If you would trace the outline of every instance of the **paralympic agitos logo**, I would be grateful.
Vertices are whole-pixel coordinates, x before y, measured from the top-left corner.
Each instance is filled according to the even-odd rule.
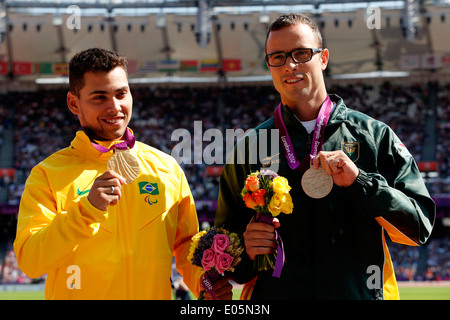
[[[145,181],[143,181],[138,183],[140,194],[148,194],[144,199],[148,204],[152,205],[157,203],[158,201],[157,199],[153,201],[150,199],[154,198],[151,196],[159,195],[158,183],[152,183]]]

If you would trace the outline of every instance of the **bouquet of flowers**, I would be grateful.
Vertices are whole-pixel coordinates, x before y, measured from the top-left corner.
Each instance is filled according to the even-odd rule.
[[[244,249],[237,234],[228,231],[222,228],[212,227],[196,234],[192,239],[192,243],[190,248],[190,252],[187,258],[192,264],[202,268],[206,272],[202,277],[202,282],[205,287],[210,293],[213,299],[215,298],[213,283],[223,275],[225,271],[233,272],[235,267],[241,260],[241,255]],[[203,299],[204,290],[198,298]]]
[[[241,195],[247,207],[253,209],[257,212],[255,219],[256,222],[264,222],[270,224],[273,222],[273,217],[277,216],[281,213],[290,214],[293,210],[293,206],[292,199],[289,193],[291,189],[286,178],[278,175],[274,172],[269,170],[262,170],[261,172],[257,171],[250,174],[246,179],[244,188],[242,190]],[[255,262],[258,271],[265,270],[275,270],[273,275],[279,278],[284,261],[284,251],[281,239],[275,230],[278,247],[277,251],[272,254],[266,255],[260,255],[256,257]],[[278,254],[282,255],[279,260],[276,259]]]

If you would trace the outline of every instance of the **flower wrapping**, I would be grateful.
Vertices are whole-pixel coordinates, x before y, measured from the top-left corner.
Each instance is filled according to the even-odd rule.
[[[273,223],[273,218],[277,216],[281,213],[290,214],[293,210],[293,204],[291,196],[289,192],[291,188],[288,183],[287,179],[269,170],[262,170],[261,172],[257,171],[250,174],[245,181],[245,185],[241,192],[242,199],[247,207],[256,211],[255,222]],[[276,240],[278,244],[278,248],[273,254],[263,255],[258,255],[255,260],[255,265],[258,271],[265,270],[274,270],[273,277],[280,277],[284,262],[284,250],[281,238],[277,231],[275,231]]]
[[[244,249],[238,236],[236,233],[232,233],[222,228],[212,227],[198,233],[193,237],[189,254],[187,258],[192,264],[202,268],[205,272],[201,279],[204,286],[209,292],[214,300],[215,298],[213,283],[227,272],[233,272],[235,267],[241,260],[241,255]],[[202,299],[204,291],[199,298]]]

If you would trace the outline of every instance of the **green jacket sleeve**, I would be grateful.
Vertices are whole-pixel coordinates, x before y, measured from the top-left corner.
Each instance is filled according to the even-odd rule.
[[[349,190],[355,200],[358,211],[369,217],[374,217],[378,222],[388,233],[392,241],[408,245],[419,245],[425,243],[431,233],[435,218],[436,211],[434,202],[428,192],[413,157],[392,130],[386,126],[381,131],[378,136],[377,147],[378,152],[377,161],[378,172],[372,173],[365,172],[361,169],[358,177]]]

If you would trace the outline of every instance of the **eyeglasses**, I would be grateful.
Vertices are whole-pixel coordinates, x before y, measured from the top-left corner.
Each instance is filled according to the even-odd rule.
[[[304,63],[310,61],[315,53],[323,52],[323,49],[319,48],[303,48],[301,49],[297,49],[287,53],[281,52],[274,53],[266,55],[266,60],[269,66],[274,67],[278,67],[283,66],[286,62],[288,56],[290,56],[295,63]]]

